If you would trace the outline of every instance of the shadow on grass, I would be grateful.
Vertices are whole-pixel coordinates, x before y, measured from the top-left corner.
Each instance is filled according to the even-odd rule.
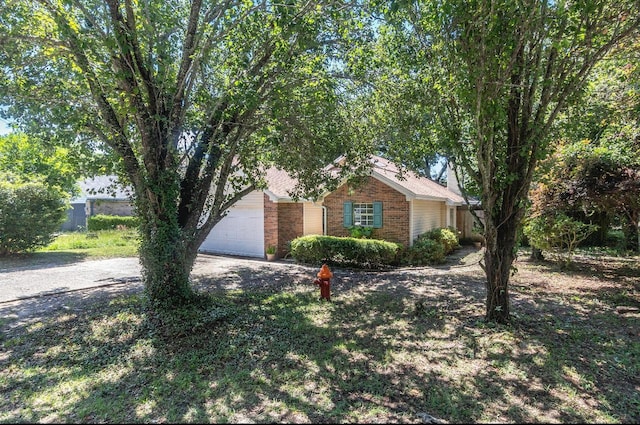
[[[67,252],[32,252],[34,253],[17,254],[6,256],[0,256],[0,273],[5,272],[23,270],[29,270],[42,269],[67,265],[81,261],[85,259],[87,255],[83,253]]]
[[[640,399],[632,391],[637,386],[639,345],[622,329],[639,323],[588,311],[554,296],[516,297],[520,314],[513,326],[491,326],[481,323],[485,288],[481,277],[389,273],[377,274],[335,269],[331,303],[318,301],[319,291],[312,283],[314,269],[294,268],[280,272],[258,266],[235,269],[213,280],[200,275],[195,284],[209,295],[204,306],[159,316],[144,309],[144,298],[136,294],[122,295],[107,301],[72,293],[59,308],[13,326],[11,330],[3,333],[0,361],[0,390],[7,395],[0,402],[0,422],[73,422],[146,423],[150,422],[315,423],[418,423],[423,413],[452,422],[598,422],[591,412],[596,410],[620,422],[638,422]]]
[[[513,287],[536,291],[561,290],[567,295],[586,297],[595,302],[601,302],[613,307],[622,306],[640,308],[640,257],[597,257],[581,256],[576,259],[568,269],[559,262],[551,259],[541,260],[534,260],[528,259],[520,260],[524,266],[539,272],[522,283],[515,283]],[[583,284],[576,285],[572,284],[565,288],[560,284],[551,282],[559,277],[563,282],[570,278],[577,282],[583,282]]]

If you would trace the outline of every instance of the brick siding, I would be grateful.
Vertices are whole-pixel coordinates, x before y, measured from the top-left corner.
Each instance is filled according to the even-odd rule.
[[[277,257],[283,258],[288,252],[288,245],[291,240],[303,235],[303,203],[273,203],[265,193],[264,198],[264,227],[265,249],[273,245],[277,246]]]
[[[409,203],[404,195],[387,185],[370,176],[365,179],[363,184],[357,186],[347,183],[339,187],[336,191],[325,197],[323,204],[327,209],[327,234],[334,236],[349,236],[349,230],[343,226],[343,202],[350,201],[357,203],[370,203],[378,201],[382,202],[383,208],[383,223],[382,228],[373,229],[373,238],[386,240],[403,244],[405,246],[409,246]]]
[[[278,203],[278,256],[285,256],[288,252],[288,243],[294,239],[303,235],[303,203],[286,203]]]
[[[268,195],[264,194],[264,243],[265,249],[271,246],[279,246],[278,239],[278,205],[269,199]]]

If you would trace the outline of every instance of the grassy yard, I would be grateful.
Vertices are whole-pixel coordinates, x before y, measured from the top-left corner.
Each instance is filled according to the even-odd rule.
[[[2,319],[0,363],[0,423],[66,422],[143,423],[158,422],[419,423],[430,416],[444,422],[543,423],[640,423],[640,259],[589,255],[576,256],[573,271],[560,270],[553,262],[530,263],[524,254],[517,262],[518,272],[512,279],[513,324],[504,327],[483,323],[485,293],[482,273],[478,266],[403,269],[378,273],[335,269],[331,303],[318,301],[319,290],[310,283],[314,270],[304,273],[293,267],[272,269],[258,261],[255,268],[195,276],[194,284],[209,295],[202,307],[157,317],[145,308],[143,295],[118,296],[90,302],[80,297],[69,300],[62,309],[35,320]]]
[[[86,259],[100,259],[122,257],[136,257],[139,244],[139,238],[135,230],[103,230],[91,232],[60,232],[49,245],[28,253],[14,255],[0,258],[0,269],[19,267],[29,267],[43,265],[67,264]]]
[[[52,243],[45,247],[38,250],[37,252],[63,252],[83,255],[90,258],[99,258],[122,257],[133,256],[137,255],[137,251],[139,240],[136,230],[101,230],[103,231],[83,232],[64,232],[59,234]]]

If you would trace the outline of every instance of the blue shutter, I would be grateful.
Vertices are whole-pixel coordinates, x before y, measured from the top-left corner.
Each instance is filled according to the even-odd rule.
[[[353,224],[353,203],[349,201],[343,203],[343,226],[346,227],[351,227]]]
[[[383,210],[382,207],[383,203],[381,202],[373,202],[373,227],[376,228],[381,228],[383,223],[383,218],[382,214]]]

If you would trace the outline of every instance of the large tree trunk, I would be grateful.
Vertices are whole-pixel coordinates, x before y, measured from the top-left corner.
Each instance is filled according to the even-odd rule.
[[[140,229],[141,233],[140,260],[142,267],[142,274],[145,290],[153,307],[161,309],[169,309],[186,305],[192,302],[196,295],[192,288],[189,277],[197,254],[197,245],[195,249],[185,238],[185,234],[178,220],[178,206],[176,202],[179,185],[177,176],[171,171],[162,171],[154,180],[153,184],[148,184],[146,188],[136,192],[143,195],[137,202],[138,214],[141,220]]]
[[[187,252],[184,242],[181,239],[181,232],[179,228],[163,223],[159,226],[150,226],[155,228],[144,233],[140,253],[140,259],[142,266],[142,273],[144,285],[151,304],[155,307],[164,309],[183,306],[193,301],[195,296],[189,277],[195,260],[195,254]]]
[[[496,229],[491,221],[487,221],[485,234],[486,242],[486,248],[484,258],[484,268],[487,279],[486,284],[487,288],[486,309],[485,320],[500,323],[507,323],[510,319],[509,293],[508,286],[512,268],[512,264],[515,259],[516,231],[518,224],[517,217],[513,217],[502,222]]]

